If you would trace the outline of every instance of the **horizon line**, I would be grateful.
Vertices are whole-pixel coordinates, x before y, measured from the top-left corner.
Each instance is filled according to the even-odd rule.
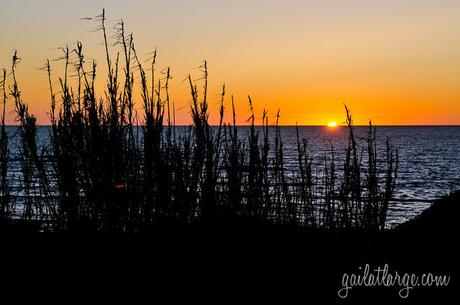
[[[377,127],[460,127],[460,124],[377,124],[372,124],[372,126]],[[326,127],[331,129],[343,127],[349,127],[345,124],[340,124],[334,127],[330,127],[326,124],[297,125],[288,124],[284,125],[277,125],[280,127]],[[171,125],[171,127],[190,127],[194,124],[177,124],[175,125]],[[369,124],[354,124],[353,127],[369,127]],[[5,124],[5,127],[17,127],[21,126],[21,124]],[[51,124],[36,124],[37,127],[51,127]],[[251,125],[236,125],[236,127],[251,127]],[[140,124],[136,125],[133,125],[133,127],[140,126],[138,127],[145,126],[145,124]],[[216,124],[211,124],[208,126],[215,127],[220,127]],[[253,127],[265,127],[265,125],[259,125],[257,124]],[[270,127],[277,127],[273,123],[267,126]],[[166,123],[163,127],[169,127]],[[225,126],[228,124],[224,124],[221,126]],[[234,126],[231,123],[230,126]]]

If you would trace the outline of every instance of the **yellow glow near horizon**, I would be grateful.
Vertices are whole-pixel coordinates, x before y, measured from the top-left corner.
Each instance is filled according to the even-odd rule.
[[[331,121],[329,122],[328,122],[327,126],[331,128],[337,127],[337,123],[335,121]]]

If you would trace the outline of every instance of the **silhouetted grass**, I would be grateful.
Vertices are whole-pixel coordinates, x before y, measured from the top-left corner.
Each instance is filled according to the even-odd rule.
[[[5,119],[7,98],[6,85],[6,71],[7,70],[3,69],[3,77],[0,83],[2,90],[3,103],[2,112],[1,122],[0,141],[0,185],[1,192],[0,203],[0,222],[1,222],[8,218],[10,210],[10,184],[8,180],[7,181],[9,152],[8,147],[8,136],[6,132],[5,125]]]
[[[126,34],[124,22],[117,23],[115,44],[119,50],[115,57],[111,56],[111,49],[106,28],[106,17],[104,12],[95,18],[103,35],[107,69],[107,84],[104,98],[98,98],[95,88],[96,64],[86,62],[82,44],[77,42],[75,49],[63,48],[61,59],[64,63],[63,76],[59,78],[59,94],[54,93],[50,60],[44,67],[48,75],[51,103],[50,115],[51,127],[51,142],[46,155],[37,151],[35,119],[22,99],[16,78],[15,69],[19,61],[17,54],[13,56],[11,93],[20,125],[22,186],[26,193],[23,218],[47,220],[54,231],[129,232],[147,231],[157,224],[205,222],[223,218],[242,218],[255,222],[270,222],[311,228],[340,229],[383,229],[388,205],[394,189],[397,169],[397,159],[395,150],[387,142],[386,161],[383,176],[379,172],[375,130],[370,123],[367,144],[367,169],[364,174],[361,156],[355,137],[351,114],[346,107],[349,136],[343,168],[343,179],[337,179],[333,145],[320,176],[314,174],[307,139],[301,139],[297,130],[297,166],[290,175],[285,166],[284,145],[279,124],[280,112],[276,113],[274,129],[269,128],[268,112],[263,111],[261,128],[257,127],[252,99],[248,97],[250,114],[248,135],[242,136],[237,126],[234,99],[231,97],[232,121],[229,125],[224,122],[226,91],[223,85],[220,101],[218,126],[210,126],[209,119],[207,61],[202,66],[202,89],[188,76],[191,100],[190,109],[193,125],[188,129],[177,130],[175,126],[175,110],[169,94],[170,68],[163,79],[156,76],[156,50],[151,56],[149,77],[136,51],[133,36]],[[7,144],[3,121],[1,139],[2,215],[8,217]],[[134,86],[140,87],[142,112],[140,125],[136,114]],[[32,194],[34,182],[40,184],[40,194]],[[69,79],[70,74],[76,75],[77,81],[72,83]],[[51,167],[45,164],[43,159],[50,159]],[[58,196],[52,196],[50,190],[55,190]],[[2,84],[5,93],[5,79]]]
[[[16,68],[20,60],[15,51],[12,60],[12,68],[11,72],[12,78],[12,85],[10,88],[10,95],[13,97],[15,110],[20,125],[18,130],[20,138],[20,156],[22,179],[21,178],[22,187],[25,193],[23,205],[22,218],[29,220],[49,220],[55,218],[55,207],[50,201],[51,199],[49,177],[43,159],[44,152],[39,152],[36,140],[36,118],[29,113],[27,104],[23,100],[16,76]],[[39,184],[38,190],[34,185]]]

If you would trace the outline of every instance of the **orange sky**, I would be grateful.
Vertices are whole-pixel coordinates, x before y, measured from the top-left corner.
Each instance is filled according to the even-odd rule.
[[[401,124],[412,125],[460,124],[460,1],[446,0],[390,0],[386,1],[360,0],[315,0],[295,1],[255,0],[137,1],[130,4],[126,1],[45,1],[3,0],[0,15],[0,66],[10,69],[10,58],[15,48],[22,59],[18,72],[19,79],[24,98],[41,124],[48,124],[46,112],[50,106],[46,75],[37,69],[49,58],[53,59],[61,55],[56,48],[81,40],[84,44],[87,58],[96,58],[101,69],[104,65],[101,33],[91,31],[97,25],[77,18],[97,15],[102,7],[106,7],[110,25],[123,17],[129,30],[134,32],[138,51],[146,59],[153,48],[158,48],[159,71],[170,65],[174,78],[171,84],[172,97],[178,108],[178,123],[186,124],[190,122],[187,105],[190,101],[189,90],[183,79],[190,73],[197,79],[201,77],[198,67],[204,58],[208,61],[210,76],[210,96],[211,110],[215,110],[218,104],[221,83],[226,84],[228,94],[235,94],[239,123],[244,124],[248,116],[247,95],[252,95],[259,118],[264,107],[273,115],[281,107],[281,124],[323,125],[330,121],[344,122],[343,102],[351,108],[356,124],[366,124],[370,118],[377,125]],[[104,88],[104,72],[100,69],[97,85],[102,96]],[[62,67],[61,63],[53,63],[56,78]],[[10,106],[7,122],[14,122],[14,115]],[[216,122],[216,115],[211,115],[212,122]]]

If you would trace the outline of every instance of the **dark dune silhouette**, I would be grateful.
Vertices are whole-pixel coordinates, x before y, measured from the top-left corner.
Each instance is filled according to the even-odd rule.
[[[61,233],[47,234],[2,234],[1,261],[14,263],[6,265],[2,270],[7,287],[22,283],[20,287],[47,288],[54,293],[60,292],[85,294],[94,290],[98,293],[110,293],[116,287],[134,298],[138,296],[165,296],[172,301],[181,298],[215,301],[217,297],[220,303],[235,303],[242,299],[253,300],[257,304],[274,301],[290,304],[303,300],[317,304],[424,304],[431,301],[449,305],[458,288],[458,248],[456,244],[457,236],[454,223],[445,224],[459,204],[459,191],[435,202],[432,207],[419,218],[392,230],[374,231],[315,230],[271,223],[259,224],[252,222],[223,221],[179,226],[158,226],[154,233],[133,235],[116,233],[82,234]],[[342,300],[337,297],[343,273],[355,271],[365,264],[380,266],[386,264],[400,272],[448,274],[452,279],[449,287],[432,287],[414,288],[408,299],[399,299],[397,287],[353,288],[349,298]]]

